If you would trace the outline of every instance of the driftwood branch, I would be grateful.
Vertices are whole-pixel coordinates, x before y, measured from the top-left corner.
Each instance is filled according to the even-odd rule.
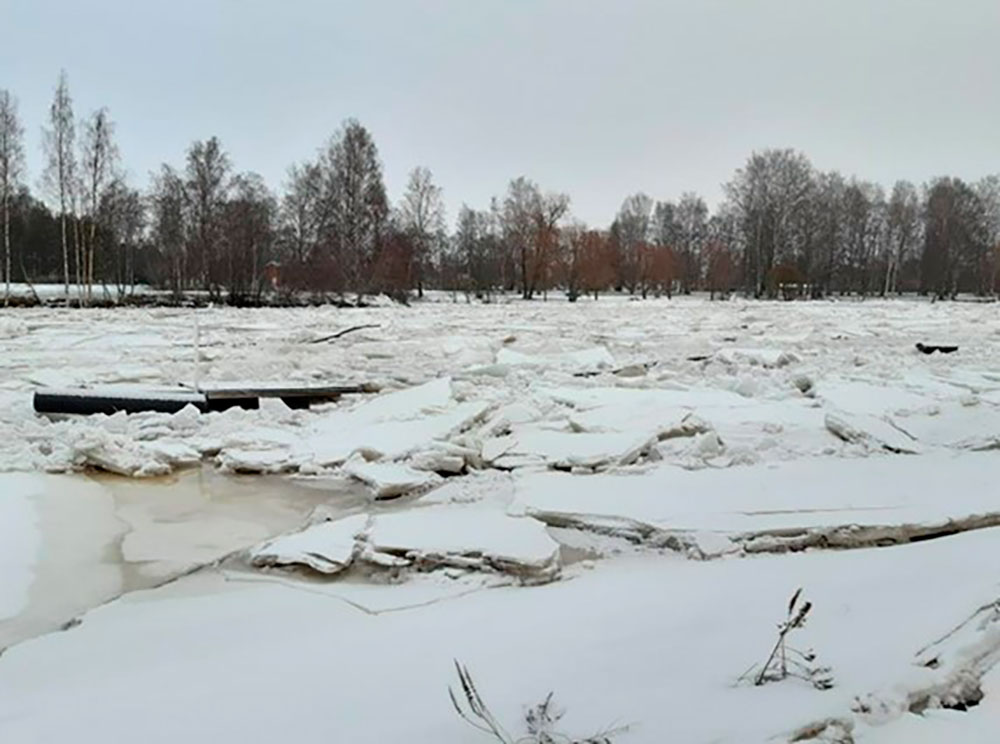
[[[40,305],[41,301],[30,278],[25,268],[22,255],[19,259],[20,266],[24,282],[28,287],[36,303]]]
[[[309,343],[315,344],[329,341],[337,339],[352,332],[368,328],[377,328],[381,326],[378,324],[363,324],[343,329],[333,334],[315,339],[311,340]]]

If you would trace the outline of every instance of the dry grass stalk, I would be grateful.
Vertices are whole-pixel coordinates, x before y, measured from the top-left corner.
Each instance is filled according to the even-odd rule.
[[[787,644],[787,638],[792,631],[800,629],[804,626],[813,606],[811,602],[805,601],[799,604],[803,590],[799,588],[791,597],[786,610],[786,619],[778,625],[778,637],[769,655],[763,665],[751,667],[740,679],[745,681],[752,673],[754,685],[759,686],[771,681],[779,681],[791,677],[802,679],[819,689],[829,689],[834,685],[829,667],[816,665],[816,654],[811,650],[801,651]]]
[[[554,730],[565,712],[555,707],[553,693],[549,693],[543,701],[529,709],[525,716],[526,735],[515,739],[504,728],[485,704],[467,668],[456,660],[455,665],[460,684],[461,696],[449,685],[449,694],[453,707],[461,718],[478,730],[489,735],[502,744],[612,744],[612,737],[625,732],[627,727],[618,727],[581,739],[571,737]]]

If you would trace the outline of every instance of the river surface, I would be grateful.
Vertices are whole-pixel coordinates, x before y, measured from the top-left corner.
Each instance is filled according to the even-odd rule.
[[[27,575],[25,597],[18,610],[0,621],[0,649],[64,626],[83,613],[128,592],[155,587],[182,575],[305,524],[318,506],[331,516],[363,510],[369,500],[362,486],[343,480],[310,483],[277,476],[234,476],[199,468],[163,478],[133,479],[103,474],[47,475],[0,475],[0,491],[16,491],[33,506],[37,531],[34,557],[22,555],[21,578]],[[0,565],[0,574],[10,568]]]

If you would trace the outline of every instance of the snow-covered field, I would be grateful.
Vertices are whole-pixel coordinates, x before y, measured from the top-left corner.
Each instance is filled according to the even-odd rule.
[[[0,742],[120,741],[474,742],[490,740],[459,719],[447,697],[456,658],[468,666],[492,711],[517,739],[526,708],[552,691],[567,712],[559,728],[579,738],[627,725],[614,742],[993,742],[1000,719],[1000,488],[1000,318],[997,305],[908,301],[773,303],[694,299],[468,304],[441,297],[406,309],[10,310],[0,320],[0,648]],[[176,386],[195,382],[371,383],[383,391],[301,411],[269,399],[256,411],[99,416],[51,421],[33,414],[30,392],[38,386]],[[811,667],[830,667],[831,690],[794,677],[756,687],[740,675],[768,657],[790,596],[800,586],[813,607],[805,627],[789,634],[791,646],[816,650]],[[955,354],[921,355],[917,342],[959,344]],[[362,323],[375,325],[320,344],[312,341]]]

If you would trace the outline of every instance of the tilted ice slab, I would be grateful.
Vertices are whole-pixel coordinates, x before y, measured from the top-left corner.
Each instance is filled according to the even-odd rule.
[[[719,434],[725,453],[750,452],[781,459],[806,454],[816,454],[836,445],[837,441],[824,425],[824,414],[818,403],[790,390],[788,398],[777,400],[747,398],[730,391],[697,388],[676,390],[669,389],[577,388],[544,388],[539,392],[575,409],[569,415],[570,427],[583,432],[632,432],[637,436],[651,436],[663,440],[690,436],[712,430]]]
[[[559,402],[573,407],[581,411],[606,407],[617,408],[640,408],[646,406],[666,409],[681,408],[695,409],[700,408],[735,407],[751,405],[751,401],[737,394],[724,390],[705,388],[667,389],[647,389],[641,390],[619,387],[565,387],[539,387],[537,392]]]
[[[956,374],[960,380],[966,380],[968,384],[950,384],[937,377],[924,374],[907,373],[899,384],[887,385],[868,381],[835,379],[818,383],[816,393],[833,418],[827,421],[828,427],[841,438],[895,451],[912,452],[928,447],[944,447],[952,449],[986,450],[1000,448],[1000,407],[973,390],[983,389],[972,384],[979,376]]]
[[[665,438],[673,436],[689,436],[705,428],[691,417],[696,414],[699,419],[710,419],[713,413],[731,415],[736,411],[748,408],[754,403],[734,393],[722,390],[694,389],[678,390],[672,389],[586,388],[561,387],[538,389],[539,394],[574,409],[569,415],[569,421],[574,430],[582,432],[630,432],[648,437]]]
[[[983,450],[988,449],[1000,449],[1000,406],[984,401],[970,394],[956,402],[951,401],[935,406],[930,409],[891,417],[894,425],[922,443],[959,449]]]
[[[825,415],[825,427],[837,437],[849,443],[861,444],[870,449],[882,449],[892,452],[906,454],[917,454],[921,450],[915,439],[886,420],[867,414],[850,414],[839,412],[830,412]]]
[[[617,465],[625,465],[633,463],[652,446],[657,438],[646,433],[627,432],[585,433],[544,429],[536,426],[515,427],[510,435],[483,441],[482,458],[497,468],[510,468],[535,464],[567,469],[578,467],[597,469]]]
[[[325,522],[311,526],[300,532],[279,537],[251,550],[249,557],[252,564],[259,567],[270,566],[304,565],[320,573],[333,574],[345,570],[356,556],[358,539],[365,530],[368,520],[367,515],[355,515],[338,520]]]
[[[462,506],[441,505],[376,516],[367,539],[373,551],[406,558],[424,566],[451,565],[473,569],[489,568],[535,580],[547,580],[555,577],[559,569],[559,546],[548,534],[543,524],[536,520],[509,516],[499,510]]]
[[[346,411],[333,411],[314,426],[312,433],[293,449],[293,457],[299,461],[310,461],[323,466],[342,464],[355,452],[370,458],[400,459],[436,440],[445,440],[470,425],[486,411],[490,404],[483,401],[458,402],[453,398],[450,378],[440,378],[419,386],[379,396]]]
[[[995,486],[997,459],[993,453],[967,453],[960,456],[936,454],[914,458],[876,457],[853,459],[808,459],[763,466],[700,470],[695,473],[666,464],[638,475],[576,475],[546,472],[521,474],[515,480],[515,497],[510,513],[531,515],[553,525],[571,526],[620,534],[633,539],[669,542],[670,534],[713,554],[742,548],[753,551],[793,549],[814,546],[847,547],[908,541],[912,538],[1000,524],[1000,509]]]
[[[897,413],[901,411],[914,411],[924,409],[937,403],[939,398],[926,389],[909,389],[898,384],[886,384],[882,381],[851,379],[834,377],[826,380],[820,380],[816,385],[815,391],[816,397],[832,410],[837,410],[852,414],[866,414],[880,416]],[[954,398],[958,397],[959,391],[954,389]]]
[[[428,488],[440,483],[442,479],[436,473],[414,469],[403,464],[388,462],[368,462],[361,458],[356,458],[346,462],[342,469],[344,473],[363,482],[371,488],[376,498],[392,498],[415,490]]]

